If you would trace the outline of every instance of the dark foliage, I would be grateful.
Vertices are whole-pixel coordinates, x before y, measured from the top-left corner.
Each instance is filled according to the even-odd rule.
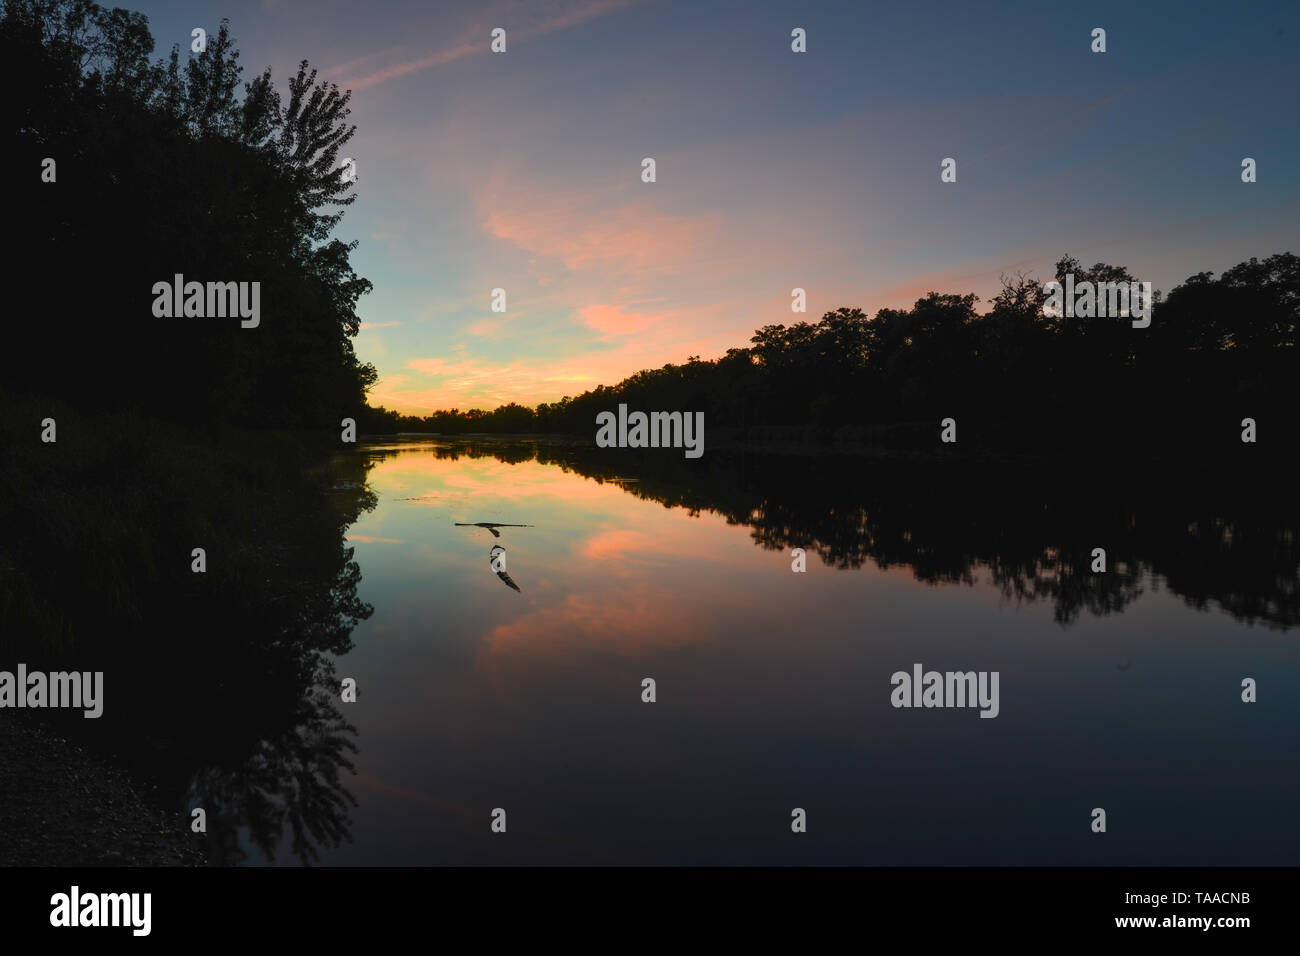
[[[976,296],[929,294],[908,310],[882,309],[873,317],[848,307],[826,313],[816,324],[768,325],[756,331],[748,348],[731,349],[722,358],[641,371],[617,384],[530,408],[512,404],[489,412],[451,410],[416,419],[372,408],[365,424],[373,431],[594,433],[596,415],[626,402],[630,409],[705,411],[709,429],[733,428],[758,441],[775,429],[807,426],[851,436],[857,427],[920,422],[936,437],[941,418],[958,417],[963,440],[1033,451],[1104,448],[1178,449],[1227,447],[1239,442],[1241,418],[1252,417],[1276,440],[1297,435],[1292,413],[1300,396],[1297,329],[1300,324],[1300,257],[1287,253],[1241,263],[1216,279],[1205,273],[1191,277],[1155,304],[1149,328],[1133,328],[1129,318],[1055,318],[1045,314],[1043,283],[1023,274],[1003,279],[1003,289],[983,315],[976,312]],[[1126,269],[1099,263],[1089,269],[1065,256],[1057,264],[1057,277],[1073,272],[1076,282],[1132,280]]]
[[[360,407],[375,370],[358,362],[351,343],[360,325],[353,307],[371,285],[353,272],[347,260],[352,246],[329,235],[353,197],[339,165],[340,149],[354,133],[347,123],[349,94],[320,82],[304,60],[289,82],[286,101],[275,91],[269,69],[241,86],[241,66],[226,24],[183,64],[175,47],[168,62],[151,61],[153,42],[144,16],[79,0],[7,0],[0,16],[0,62],[7,92],[0,129],[11,192],[7,231],[19,240],[6,254],[12,280],[6,290],[7,390],[56,396],[75,405],[131,408],[206,427],[225,423],[281,428],[337,426],[339,419]],[[241,328],[237,318],[155,317],[153,288],[177,274],[197,282],[261,282],[261,321],[257,328]],[[55,160],[56,182],[40,181],[45,157]]]

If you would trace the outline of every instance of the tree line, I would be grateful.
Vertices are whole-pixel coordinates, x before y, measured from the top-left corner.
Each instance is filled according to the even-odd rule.
[[[371,285],[348,262],[354,245],[331,235],[354,197],[339,154],[356,129],[347,123],[349,94],[321,81],[304,59],[290,77],[283,97],[268,68],[244,83],[238,52],[225,20],[198,53],[173,46],[167,59],[152,58],[154,42],[144,15],[80,0],[5,0],[0,18],[0,72],[6,78],[0,140],[11,187],[6,225],[14,241],[8,251],[5,333],[13,360],[0,387],[14,393],[50,396],[79,408],[121,408],[190,425],[336,429],[340,418],[361,408],[376,370],[357,360],[352,341],[360,325],[354,306]],[[260,282],[262,321],[256,329],[241,328],[238,319],[153,316],[151,289],[178,274],[200,282]]]
[[[1298,399],[1297,326],[1300,321],[1300,257],[1285,253],[1240,263],[1217,277],[1206,271],[1190,277],[1166,296],[1156,293],[1149,328],[1134,328],[1129,317],[1065,317],[1043,307],[1048,296],[1041,281],[1024,273],[1002,278],[1002,289],[982,314],[975,295],[929,293],[908,309],[880,309],[873,317],[854,307],[827,312],[816,322],[766,325],[755,332],[748,347],[729,349],[724,356],[641,371],[617,383],[530,408],[513,403],[490,410],[443,410],[424,416],[405,416],[383,408],[369,409],[366,425],[372,431],[593,433],[596,414],[624,403],[637,410],[704,410],[709,428],[730,427],[754,436],[770,428],[803,426],[850,433],[855,426],[913,422],[935,424],[949,415],[971,425],[981,439],[1042,447],[1088,439],[1149,441],[1152,429],[1172,443],[1214,431],[1238,440],[1241,417],[1267,418],[1275,436],[1296,433],[1288,418]],[[1098,263],[1088,268],[1066,255],[1055,264],[1057,281],[1072,273],[1075,282],[1134,282],[1127,268]]]
[[[270,856],[285,835],[302,858],[345,837],[351,799],[342,784],[357,746],[339,709],[333,661],[352,648],[352,629],[373,610],[357,596],[361,573],[343,533],[374,502],[359,455],[332,462],[341,417],[358,414],[375,372],[355,357],[356,302],[371,287],[348,263],[353,245],[333,236],[351,196],[339,157],[350,136],[348,97],[301,62],[281,96],[268,69],[245,83],[227,23],[208,37],[205,49],[156,61],[145,17],[81,0],[4,0],[0,14],[0,162],[8,175],[3,374],[0,384],[0,656],[46,670],[111,670],[115,687],[100,721],[49,715],[60,729],[156,787],[154,799],[190,835],[186,801],[208,808],[209,858],[236,862],[249,842]],[[260,282],[261,322],[242,329],[239,317],[155,317],[153,286],[178,274],[200,282]],[[13,828],[41,831],[38,807],[22,789]],[[57,442],[39,440],[46,416],[57,420]],[[109,836],[93,853],[134,852]],[[206,555],[202,574],[191,563],[197,547]]]

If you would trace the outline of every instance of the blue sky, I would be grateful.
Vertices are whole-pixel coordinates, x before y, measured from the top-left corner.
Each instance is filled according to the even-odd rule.
[[[218,3],[130,2],[149,17],[160,55],[228,16],[248,78],[269,64],[280,87],[303,57],[344,88],[352,88],[358,199],[348,210],[337,235],[361,241],[352,261],[376,287],[362,302],[358,354],[381,370],[371,401],[410,412],[551,400],[697,353],[708,359],[742,344],[761,325],[810,319],[838,306],[903,307],[930,291],[996,294],[1002,272],[1026,270],[1047,278],[1060,255],[1119,264],[1165,291],[1191,274],[1298,248],[1300,139],[1297,129],[1299,6],[1293,3],[1024,4],[602,0],[309,3],[280,0]],[[1258,183],[1242,184],[1239,164],[1247,155],[1258,162]],[[793,287],[807,289],[808,315],[789,311]],[[490,53],[490,30],[507,30],[507,53]],[[957,159],[957,183],[940,183],[940,161]],[[807,54],[790,51],[792,28],[807,30]],[[1107,53],[1090,52],[1092,28],[1107,30]],[[657,183],[641,182],[641,159],[657,162]],[[507,312],[491,312],[491,291],[506,289]]]

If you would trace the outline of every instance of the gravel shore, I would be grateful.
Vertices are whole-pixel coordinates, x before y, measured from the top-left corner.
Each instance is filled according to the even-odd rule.
[[[27,716],[0,711],[0,866],[200,866],[208,864],[201,835],[191,833],[187,821],[179,814],[167,814],[141,795],[145,792],[124,774]]]

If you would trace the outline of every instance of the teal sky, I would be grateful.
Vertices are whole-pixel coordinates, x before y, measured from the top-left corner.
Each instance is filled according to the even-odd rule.
[[[159,54],[228,16],[248,78],[269,64],[280,87],[303,57],[353,95],[358,198],[339,227],[339,238],[361,240],[352,262],[376,287],[362,302],[358,354],[381,370],[371,401],[408,412],[547,401],[695,354],[715,358],[765,324],[812,319],[836,307],[906,306],[930,291],[994,295],[1002,272],[1026,270],[1045,278],[1061,254],[1120,264],[1165,291],[1189,275],[1296,248],[1300,201],[1296,92],[1300,8],[1291,3],[1017,4],[603,0],[366,3],[314,2],[141,3],[130,4],[149,15]],[[807,316],[789,310],[794,287],[807,289]],[[1241,183],[1242,158],[1258,161],[1258,183]],[[494,26],[508,31],[504,55],[488,49]],[[939,181],[944,157],[957,159],[957,183]],[[1107,53],[1089,50],[1094,27],[1106,29]],[[642,158],[657,162],[657,183],[641,182]],[[807,31],[807,53],[790,51],[795,26]],[[491,293],[506,289],[507,312],[491,312]]]

